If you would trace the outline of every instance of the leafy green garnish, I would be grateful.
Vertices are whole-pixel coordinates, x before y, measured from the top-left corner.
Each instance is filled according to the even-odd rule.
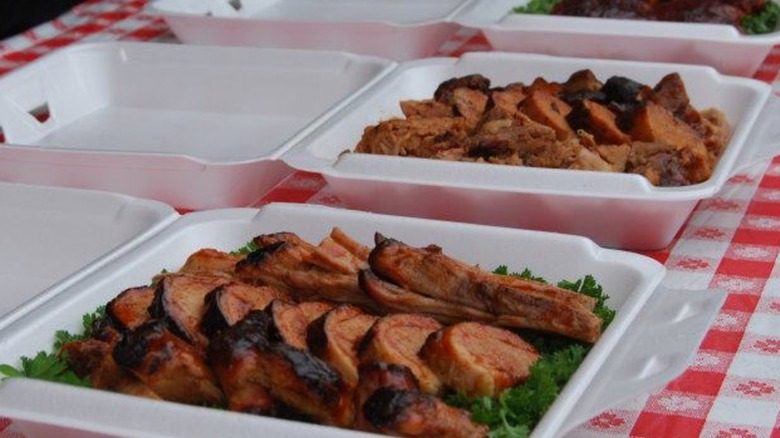
[[[17,369],[7,364],[0,364],[0,374],[4,375],[3,380],[13,377],[24,377],[79,386],[88,387],[90,386],[89,380],[78,377],[69,367],[68,363],[62,355],[40,351],[33,359],[26,356],[21,357],[21,368]]]
[[[526,438],[553,403],[562,389],[576,371],[590,350],[591,345],[565,337],[524,330],[520,335],[535,347],[543,355],[530,369],[530,376],[524,384],[506,390],[496,399],[489,397],[478,397],[470,398],[460,394],[449,395],[446,399],[447,403],[470,411],[475,422],[489,425],[491,438]],[[576,281],[560,281],[557,286],[593,297],[598,301],[593,312],[604,319],[602,331],[607,327],[614,317],[615,312],[604,303],[609,297],[603,293],[602,288],[590,274]],[[546,283],[545,279],[536,276],[527,269],[520,273],[510,272],[507,266],[501,265],[493,273],[504,275],[513,275]]]
[[[105,306],[101,304],[94,312],[86,314],[82,316],[82,329],[81,333],[73,334],[65,330],[58,330],[55,334],[54,351],[59,352],[62,346],[67,343],[86,339],[92,336],[93,332],[93,329],[98,321],[105,318]]]
[[[247,244],[240,248],[230,253],[232,255],[247,255],[259,249],[260,247],[253,241],[248,241]]]
[[[608,307],[605,303],[609,296],[603,293],[603,289],[595,280],[592,275],[586,275],[585,277],[574,282],[563,280],[558,283],[558,287],[578,292],[596,299],[596,304],[593,310],[594,314],[603,320],[602,331],[604,331],[614,318],[616,311]]]
[[[769,0],[759,13],[743,17],[740,23],[743,29],[746,34],[764,34],[774,32],[777,28],[780,17],[780,7],[776,2]]]
[[[4,376],[2,380],[13,377],[24,377],[85,387],[90,387],[89,380],[80,378],[71,370],[61,349],[67,343],[86,339],[92,336],[93,329],[98,322],[105,317],[105,306],[99,306],[95,312],[85,314],[82,318],[82,332],[78,334],[73,334],[65,330],[60,330],[55,333],[54,352],[50,353],[43,351],[38,352],[34,358],[22,356],[20,360],[21,368],[16,368],[8,364],[0,364],[0,373]]]
[[[513,12],[518,13],[541,14],[550,14],[552,9],[555,5],[562,0],[530,0],[526,6],[519,6],[512,8]]]

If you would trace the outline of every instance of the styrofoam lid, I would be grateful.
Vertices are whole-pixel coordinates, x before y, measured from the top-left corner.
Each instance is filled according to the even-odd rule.
[[[3,285],[0,295],[0,325],[14,313],[19,313],[34,306],[34,302],[44,300],[114,257],[172,222],[178,215],[171,207],[158,202],[138,199],[116,194],[81,190],[0,183],[0,281]]]
[[[348,0],[214,0],[207,1],[196,0],[163,0],[155,3],[153,7],[165,12],[199,15],[209,14],[217,17],[238,18],[247,18],[280,21],[335,22],[380,22],[399,25],[422,24],[447,19],[454,15],[468,0],[374,0],[367,2]]]

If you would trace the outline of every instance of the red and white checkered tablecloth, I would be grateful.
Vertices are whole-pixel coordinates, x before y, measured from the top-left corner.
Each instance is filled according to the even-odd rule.
[[[669,271],[663,283],[673,289],[723,288],[729,292],[728,298],[686,372],[663,389],[631,399],[593,418],[569,435],[577,437],[618,437],[673,438],[698,436],[710,438],[780,438],[780,156],[769,162],[756,164],[731,179],[717,195],[700,203],[673,244],[666,249],[646,254],[665,264]],[[161,19],[144,13],[147,0],[89,0],[61,17],[20,35],[0,42],[0,74],[13,70],[47,53],[72,43],[109,40],[176,41]],[[260,204],[278,201],[344,206],[319,174],[297,172],[285,180],[264,197]],[[440,54],[455,55],[468,51],[491,49],[480,33],[462,31],[440,48]],[[772,51],[755,77],[770,83],[779,91],[780,50],[779,46]],[[22,432],[9,420],[0,418],[0,438],[24,438]]]

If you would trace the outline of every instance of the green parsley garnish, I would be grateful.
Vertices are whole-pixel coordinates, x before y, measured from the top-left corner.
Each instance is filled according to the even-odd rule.
[[[562,0],[530,0],[526,6],[519,6],[512,8],[513,12],[517,13],[540,14],[550,14],[552,9],[555,5]]]
[[[743,17],[740,23],[743,29],[746,34],[764,34],[774,32],[777,28],[780,17],[780,7],[776,2],[769,0],[760,13]]]
[[[253,241],[248,241],[247,244],[240,248],[230,253],[232,255],[247,255],[261,248]]]
[[[93,327],[105,316],[105,306],[100,306],[95,312],[87,314],[82,317],[82,334],[73,334],[64,330],[60,330],[55,333],[54,352],[50,353],[41,350],[32,358],[25,356],[20,357],[21,367],[17,368],[7,364],[0,364],[0,374],[4,376],[2,380],[13,377],[24,377],[85,387],[90,387],[89,380],[80,378],[71,370],[61,350],[62,346],[68,343],[89,338],[92,334]]]

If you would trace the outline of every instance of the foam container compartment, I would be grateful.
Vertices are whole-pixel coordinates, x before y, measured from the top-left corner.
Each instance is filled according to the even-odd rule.
[[[470,0],[374,0],[367,2],[343,0],[157,0],[151,4],[150,11],[163,17],[180,40],[192,44],[245,45],[251,46],[341,50],[399,60],[416,59],[434,54],[461,26],[450,21]]]
[[[491,52],[487,53],[468,53],[459,58],[434,58],[404,63],[390,75],[297,143],[282,159],[297,169],[321,172],[338,196],[350,207],[385,213],[560,232],[587,236],[603,246],[631,249],[657,249],[668,245],[698,202],[715,194],[732,174],[745,165],[777,154],[780,149],[780,128],[773,121],[780,112],[780,98],[768,99],[771,87],[755,80],[724,76],[709,67],[556,57],[541,55]],[[679,72],[685,82],[692,104],[698,108],[717,107],[725,112],[733,128],[732,136],[711,178],[705,182],[685,187],[656,188],[640,175],[509,166],[488,164],[349,153],[358,143],[365,127],[393,117],[403,117],[399,104],[400,100],[430,98],[439,84],[452,77],[480,73],[492,80],[493,87],[517,81],[529,83],[539,76],[551,81],[565,81],[572,72],[589,67],[602,81],[616,74],[653,85],[668,73]]]
[[[593,274],[611,297],[608,303],[618,311],[616,317],[533,433],[535,437],[559,436],[612,403],[658,387],[680,374],[689,362],[726,296],[723,291],[669,291],[659,286],[666,272],[662,265],[647,257],[599,247],[586,238],[566,235],[391,216],[299,204],[271,204],[259,209],[226,209],[192,213],[180,218],[167,228],[39,306],[32,317],[15,320],[0,329],[0,363],[16,363],[20,356],[50,348],[55,330],[79,330],[82,315],[109,301],[125,288],[146,284],[162,269],[178,269],[190,253],[207,246],[227,251],[238,248],[255,235],[283,230],[295,232],[307,240],[320,241],[335,225],[369,246],[376,231],[416,246],[437,243],[447,255],[487,268],[508,264],[513,271],[527,268],[553,281]],[[328,427],[149,400],[107,392],[13,377],[0,383],[0,410],[30,438],[51,436],[194,437],[304,436],[355,437],[366,434]]]
[[[0,183],[0,281],[3,285],[0,295],[0,320],[6,323],[17,318],[47,299],[170,224],[178,216],[172,208],[159,202],[136,199],[117,194],[71,189],[34,186],[20,184]]]
[[[527,14],[512,13],[512,8],[528,4],[529,0],[481,0],[472,4],[456,17],[455,21],[464,26],[481,30],[491,45],[495,50],[584,57],[695,64],[711,66],[726,74],[745,76],[753,76],[773,47],[780,42],[780,31],[762,35],[743,35],[735,26],[720,24],[664,22],[634,20]]]
[[[274,49],[203,47],[162,44],[111,43],[69,46],[0,78],[0,125],[8,144],[0,148],[0,180],[114,191],[158,200],[179,208],[195,209],[249,206],[293,170],[277,159],[288,143],[387,72],[396,64],[392,61],[344,53]],[[41,111],[50,114],[42,123],[33,115]]]

